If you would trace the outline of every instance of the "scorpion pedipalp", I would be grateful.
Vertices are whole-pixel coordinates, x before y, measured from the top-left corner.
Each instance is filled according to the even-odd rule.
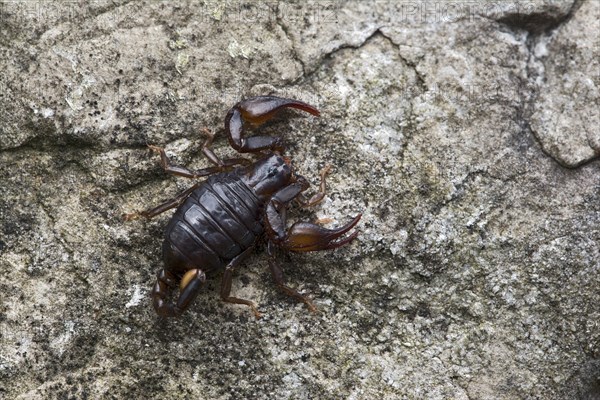
[[[362,215],[358,214],[355,218],[340,228],[334,229],[328,229],[312,223],[306,222],[297,222],[288,230],[287,236],[280,247],[296,252],[303,252],[333,249],[340,247],[352,241],[360,233],[356,230],[347,236],[343,237],[345,233],[349,232],[359,221]]]
[[[295,108],[309,113],[315,116],[320,116],[319,110],[312,106],[301,101],[271,96],[261,96],[242,101],[238,103],[230,110],[225,119],[225,132],[228,137],[231,146],[240,153],[257,152],[265,149],[283,152],[283,145],[281,137],[259,136],[255,136],[247,138],[243,137],[243,122],[245,121],[253,125],[260,125],[270,119],[280,110],[284,108]]]

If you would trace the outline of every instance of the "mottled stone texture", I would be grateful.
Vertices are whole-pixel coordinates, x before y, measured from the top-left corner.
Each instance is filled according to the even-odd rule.
[[[305,3],[186,1],[0,2],[0,230],[0,397],[8,399],[89,398],[303,399],[600,399],[600,244],[599,1],[546,1],[512,2],[362,1]],[[180,320],[158,320],[147,297],[161,263],[160,242],[168,214],[149,221],[122,222],[121,214],[152,206],[188,187],[191,181],[166,176],[145,144],[161,145],[179,164],[204,167],[199,130],[207,126],[222,137],[214,144],[219,156],[235,155],[222,138],[223,115],[239,99],[257,94],[274,94],[306,100],[323,110],[319,119],[291,112],[263,129],[285,137],[298,169],[316,185],[321,166],[334,164],[327,200],[314,210],[294,213],[302,219],[329,218],[337,222],[363,211],[360,240],[333,252],[293,255],[282,260],[289,284],[312,296],[320,311],[316,316],[274,288],[262,249],[235,276],[233,294],[256,301],[265,318],[256,321],[246,307],[220,303],[216,278]]]

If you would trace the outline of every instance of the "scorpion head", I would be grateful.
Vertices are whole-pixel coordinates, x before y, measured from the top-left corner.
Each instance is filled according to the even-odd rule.
[[[259,160],[253,165],[246,169],[245,174],[246,178],[246,182],[249,186],[254,187],[256,193],[260,196],[270,197],[274,192],[290,183],[293,179],[293,169],[290,159],[276,154],[271,154]]]

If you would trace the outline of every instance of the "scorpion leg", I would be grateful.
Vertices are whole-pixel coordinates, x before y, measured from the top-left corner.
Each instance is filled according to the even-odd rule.
[[[268,245],[270,258],[269,259],[269,264],[272,276],[277,286],[281,291],[289,296],[301,301],[305,303],[311,312],[315,312],[318,310],[313,303],[310,298],[301,294],[294,289],[286,285],[282,269],[277,263],[273,256],[271,247],[273,242],[269,242]]]
[[[157,280],[152,292],[153,305],[158,315],[162,317],[176,317],[180,315],[187,309],[198,294],[206,279],[204,272],[199,269],[192,269],[187,271],[181,279],[179,296],[176,303],[167,301],[168,296],[176,285],[176,278],[168,271],[164,269],[158,273]]]
[[[233,273],[235,269],[242,261],[248,257],[254,248],[250,247],[232,260],[226,267],[222,279],[220,294],[223,301],[228,303],[248,305],[251,309],[257,319],[261,317],[261,315],[253,302],[251,301],[230,296]]]
[[[280,109],[287,108],[295,108],[309,113],[316,116],[320,114],[316,108],[306,103],[296,100],[283,98],[272,96],[258,96],[237,103],[228,113],[225,119],[225,131],[227,135],[231,146],[239,152],[243,153],[252,152],[257,152],[267,149],[277,151],[283,151],[283,143],[281,137],[257,136],[246,138],[243,137],[243,122],[245,121],[255,126],[257,126],[272,118]]]
[[[207,138],[205,142],[202,147],[202,152],[208,159],[213,164],[218,167],[225,167],[230,166],[250,163],[250,160],[243,158],[234,158],[223,160],[217,157],[213,150],[211,148],[214,139],[214,135],[206,128],[202,128],[201,130]]]
[[[202,148],[203,152],[207,157],[215,166],[194,171],[189,169],[171,164],[171,163],[165,152],[162,148],[148,144],[149,148],[160,155],[162,168],[168,173],[189,178],[197,178],[228,170],[233,166],[250,162],[243,158],[235,158],[222,160],[218,158],[210,148],[214,137],[206,129],[207,139]],[[144,211],[125,214],[122,217],[127,221],[139,218],[144,217],[149,219],[170,209],[177,207],[185,201],[191,192],[197,188],[200,184],[196,184],[173,199],[167,201],[154,208]]]
[[[150,219],[170,209],[177,207],[182,204],[193,191],[200,186],[201,183],[198,183],[187,189],[181,193],[176,197],[165,202],[151,209],[143,211],[139,211],[122,215],[123,219],[127,221],[133,220],[142,217]]]
[[[325,177],[329,173],[331,169],[331,165],[327,164],[320,172],[320,178],[321,178],[319,187],[319,191],[309,199],[306,199],[303,193],[299,193],[296,198],[296,201],[303,207],[307,208],[315,205],[319,203],[324,199],[326,192],[326,184]]]
[[[159,154],[161,158],[161,166],[167,173],[188,178],[198,178],[203,177],[229,169],[232,165],[239,165],[248,161],[244,159],[237,159],[219,160],[208,147],[206,151],[210,152],[216,161],[213,161],[212,157],[207,156],[211,162],[216,163],[216,166],[197,170],[191,170],[187,168],[171,164],[171,163],[163,148],[151,145],[147,145],[151,150]],[[212,143],[212,139],[209,139]],[[205,148],[203,147],[203,153]]]
[[[315,251],[338,248],[352,241],[358,234],[357,230],[344,237],[341,237],[353,228],[360,220],[361,214],[357,215],[352,221],[337,229],[327,229],[315,224],[306,222],[298,222],[294,224],[286,231],[286,205],[309,186],[304,177],[298,177],[297,181],[281,189],[273,195],[266,208],[265,216],[266,234],[272,242],[282,248],[296,252]]]

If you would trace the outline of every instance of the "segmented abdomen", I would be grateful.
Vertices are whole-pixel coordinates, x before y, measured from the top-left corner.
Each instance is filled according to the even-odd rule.
[[[237,175],[230,173],[214,175],[193,192],[177,210],[166,230],[165,242],[163,247],[165,262],[173,262],[172,257],[176,258],[182,269],[197,267],[207,272],[224,266],[233,258],[252,245],[263,230],[259,215],[262,204],[249,187],[239,179]]]

